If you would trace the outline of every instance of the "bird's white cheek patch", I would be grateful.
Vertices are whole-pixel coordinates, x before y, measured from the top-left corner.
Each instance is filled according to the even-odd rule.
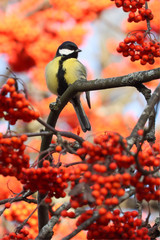
[[[73,53],[74,51],[75,50],[65,49],[59,49],[60,56],[61,55],[69,55]]]

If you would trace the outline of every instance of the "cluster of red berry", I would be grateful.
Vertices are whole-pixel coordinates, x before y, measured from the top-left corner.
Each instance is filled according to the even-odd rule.
[[[141,177],[143,174],[136,169],[135,173],[129,174],[129,168],[136,165],[135,158],[132,154],[129,156],[126,150],[127,146],[126,140],[116,133],[109,133],[107,134],[95,137],[94,144],[87,141],[83,142],[82,146],[83,147],[77,150],[77,154],[81,156],[85,156],[86,162],[75,166],[77,167],[71,170],[69,178],[71,182],[71,187],[72,189],[70,193],[71,197],[70,201],[71,207],[75,209],[83,206],[87,204],[93,209],[87,210],[85,213],[81,214],[77,222],[77,226],[92,216],[94,211],[99,211],[99,218],[87,228],[88,232],[88,239],[97,239],[101,238],[114,239],[143,239],[151,239],[148,235],[148,229],[140,227],[143,220],[136,218],[138,214],[136,211],[124,213],[120,214],[120,210],[113,210],[119,202],[121,196],[123,196],[130,186],[134,186],[137,198],[140,200],[144,199],[148,201],[153,200],[158,200],[160,196],[160,191],[156,189],[160,184],[160,178],[150,175]],[[145,150],[139,152],[137,157],[144,170],[152,170],[160,164],[160,149],[157,144],[153,144],[153,148]],[[67,212],[65,209],[60,216],[73,218],[75,216],[74,212]],[[79,179],[78,183],[75,183],[75,179]],[[123,172],[119,172],[123,169]]]
[[[122,7],[124,12],[130,12],[129,15],[128,22],[133,22],[131,21],[138,22],[148,19],[148,20],[152,20],[153,19],[153,15],[150,9],[145,9],[145,2],[150,0],[112,0],[110,1],[114,1],[116,6],[119,8]]]
[[[49,202],[49,199],[53,197],[53,196],[57,198],[64,197],[67,195],[64,191],[68,186],[67,182],[69,178],[69,175],[63,167],[58,167],[60,168],[50,166],[50,162],[48,160],[44,160],[43,163],[43,167],[38,169],[32,168],[25,169],[24,167],[22,170],[22,175],[20,180],[23,185],[24,183],[24,189],[28,190],[29,189],[34,192],[38,191],[42,194],[48,193],[48,197],[47,202]]]
[[[143,65],[147,64],[145,63],[154,64],[155,61],[154,58],[160,57],[160,42],[158,42],[154,40],[149,40],[148,35],[143,31],[138,31],[133,33],[132,33],[124,39],[124,41],[119,43],[119,47],[118,45],[117,50],[120,54],[121,52],[125,58],[126,57],[130,56],[131,61],[135,61],[140,60],[140,63]]]
[[[160,188],[159,190],[160,182],[160,178],[157,177],[157,178],[150,176],[144,176],[143,181],[141,181],[141,176],[143,176],[139,173],[137,173],[133,178],[132,176],[131,182],[132,186],[134,186],[136,190],[136,196],[139,201],[146,200],[148,202],[152,200],[159,200],[160,198]]]
[[[140,164],[146,168],[148,170],[152,170],[150,169],[154,170],[154,167],[156,167],[160,166],[160,147],[158,143],[154,143],[153,145],[152,143],[152,148],[148,148],[144,150],[146,151],[140,151],[138,155]]]
[[[151,20],[153,19],[153,15],[151,10],[149,9],[140,8],[138,11],[139,14],[136,15],[136,13],[132,11],[132,12],[129,13],[128,22],[134,22],[132,21],[137,22],[138,22],[146,20],[146,19]]]
[[[87,154],[87,159],[85,164],[80,165],[74,169],[70,176],[70,181],[72,181],[72,188],[77,188],[75,184],[75,179],[80,179],[79,184],[86,185],[90,186],[91,192],[91,198],[89,195],[89,191],[87,190],[82,192],[77,190],[77,194],[71,195],[71,207],[76,208],[85,205],[86,203],[92,206],[99,206],[103,204],[109,206],[116,206],[119,202],[119,198],[125,194],[125,188],[130,185],[131,176],[126,171],[122,174],[114,172],[120,167],[128,168],[134,161],[133,156],[127,156],[127,154],[123,154],[124,150],[125,149],[121,146],[126,144],[126,141],[123,139],[120,140],[120,136],[114,133],[110,133],[105,135],[99,136],[94,139],[95,145],[85,140],[82,145],[84,147],[77,150],[77,154],[80,155]],[[93,197],[95,201],[90,201]]]
[[[25,122],[29,122],[38,118],[39,117],[39,113],[38,112],[31,109],[29,101],[25,98],[24,94],[17,92],[16,88],[15,87],[15,80],[11,78],[9,78],[6,83],[6,84],[3,85],[0,91],[0,118],[4,117],[5,120],[9,121],[11,125],[14,125],[19,118]]]
[[[23,229],[24,232],[29,232],[28,236],[27,234],[28,239],[35,239],[38,234],[38,230],[37,226],[38,222],[38,211],[32,212],[34,211],[36,207],[35,203],[28,203],[24,201],[20,201],[18,202],[14,202],[9,205],[11,205],[10,208],[5,210],[3,215],[6,220],[11,222],[12,224],[12,229],[14,229],[18,226],[22,224],[28,217],[30,215],[31,215]],[[20,239],[17,237],[16,240]],[[12,233],[14,237],[14,235],[15,233]],[[31,197],[30,200],[32,199],[33,200]],[[5,205],[6,206],[7,202]],[[21,239],[23,238],[19,238]],[[16,236],[18,235],[15,235]]]
[[[0,132],[0,174],[2,174],[4,176],[14,176],[18,179],[22,178],[21,177],[21,174],[22,168],[28,168],[29,166],[29,156],[25,154],[24,153],[25,148],[24,141],[28,140],[26,135],[22,135],[21,137],[17,137],[5,138]]]
[[[19,233],[16,233],[12,232],[8,235],[3,237],[1,240],[29,240],[29,238],[27,237],[29,233],[27,230],[23,229],[21,229]]]
[[[112,212],[105,209],[104,210],[103,212],[99,210],[100,217],[99,217],[97,221],[93,223],[88,227],[87,228],[88,232],[87,233],[87,239],[132,239],[141,240],[142,238],[146,240],[149,240],[150,238],[147,233],[148,233],[148,229],[143,227],[144,228],[138,228],[142,225],[142,220],[138,218],[137,219],[138,213],[137,211],[130,211],[122,213],[121,214],[119,209],[116,209]],[[89,210],[84,213],[82,213],[77,222],[77,226],[81,225],[82,223],[88,219],[93,216],[94,210]]]

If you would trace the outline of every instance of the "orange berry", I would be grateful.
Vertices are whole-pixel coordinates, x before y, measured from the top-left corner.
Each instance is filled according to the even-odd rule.
[[[5,208],[10,208],[11,204],[12,203],[9,202],[5,203]]]
[[[59,145],[55,147],[55,151],[57,152],[61,152],[62,151],[62,147]]]
[[[102,176],[99,176],[99,178],[97,180],[99,184],[104,184],[105,180],[106,179]]]
[[[7,84],[4,84],[2,87],[2,91],[1,89],[2,92],[1,93],[2,95],[8,92],[9,92],[10,88],[11,87]]]
[[[102,201],[103,202],[99,197],[97,200],[96,198],[96,204],[98,205],[102,205]]]
[[[113,219],[113,214],[109,211],[107,212],[106,212],[105,216],[106,220],[110,220]]]
[[[9,92],[13,92],[17,89],[13,86],[10,86],[9,91]]]
[[[16,104],[17,109],[18,108],[22,108],[23,106],[23,102],[21,101],[17,101]]]
[[[40,113],[36,111],[35,111],[33,115],[33,118],[36,119],[40,117]]]
[[[113,197],[111,202],[112,202],[113,205],[117,205],[119,203],[118,199],[119,198]]]
[[[86,149],[82,148],[79,148],[77,151],[77,155],[82,156],[80,155],[86,154]]]
[[[95,146],[91,143],[87,141],[84,141],[82,144],[83,147],[87,149],[92,150],[94,147]]]
[[[50,162],[48,160],[44,160],[43,163],[43,167],[45,167],[45,168],[49,166],[50,166]]]
[[[92,174],[90,171],[86,171],[88,172],[85,172],[84,177],[86,178],[90,178]]]
[[[99,191],[95,190],[92,191],[92,196],[95,196],[93,197],[98,198],[100,195]]]
[[[61,215],[63,217],[67,217],[68,215],[67,210],[62,210]]]
[[[109,167],[111,170],[115,170],[117,168],[117,164],[115,162],[111,162],[113,163],[110,163]]]
[[[10,78],[7,80],[7,84],[10,86],[14,85],[15,84],[15,80],[12,78]]]
[[[45,204],[46,203],[50,204],[52,201],[50,198],[46,198],[45,200]]]
[[[26,141],[28,137],[26,136],[28,135],[23,134],[23,136],[22,134],[20,138],[22,142]]]
[[[143,129],[139,129],[137,132],[139,136],[143,136],[144,132],[144,130]]]
[[[106,214],[107,211],[106,208],[102,207],[99,209],[99,214],[102,215]]]
[[[117,190],[117,195],[119,196],[123,196],[125,194],[125,190],[121,188],[122,189]]]
[[[105,196],[106,195],[108,194],[108,190],[105,188],[101,188],[100,191],[101,194]]]
[[[71,201],[71,207],[76,209],[77,207],[78,209],[79,205],[78,201],[74,200],[75,201]]]
[[[117,193],[117,189],[113,188],[111,190],[110,188],[110,192],[112,195],[116,195]]]
[[[75,213],[73,212],[68,212],[68,217],[71,218],[75,218]]]
[[[80,167],[82,171],[84,171],[88,170],[88,165],[86,164],[80,164]]]
[[[93,185],[93,189],[96,190],[100,190],[101,187],[100,186],[98,183],[96,183]]]

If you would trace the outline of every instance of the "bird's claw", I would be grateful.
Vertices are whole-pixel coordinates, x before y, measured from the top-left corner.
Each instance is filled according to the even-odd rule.
[[[57,97],[56,102],[54,102],[50,103],[49,107],[51,111],[56,110],[58,110],[61,103],[60,98],[61,97]]]

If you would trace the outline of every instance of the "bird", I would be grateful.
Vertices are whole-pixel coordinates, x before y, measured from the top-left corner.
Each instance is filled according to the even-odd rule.
[[[78,53],[82,51],[78,47],[74,42],[68,41],[64,41],[58,48],[56,52],[56,54],[52,61],[49,62],[46,66],[45,71],[45,75],[47,86],[51,93],[55,94],[59,97],[65,92],[68,87],[76,81],[78,80],[83,82],[88,80],[87,79],[87,74],[85,66],[77,59],[78,57]],[[82,104],[80,100],[80,93],[77,93],[76,95],[72,97],[70,101],[72,104],[74,108],[83,132],[89,131],[91,130],[91,126],[87,116],[83,108]],[[85,91],[87,103],[89,108],[91,108],[90,97],[89,91]]]

